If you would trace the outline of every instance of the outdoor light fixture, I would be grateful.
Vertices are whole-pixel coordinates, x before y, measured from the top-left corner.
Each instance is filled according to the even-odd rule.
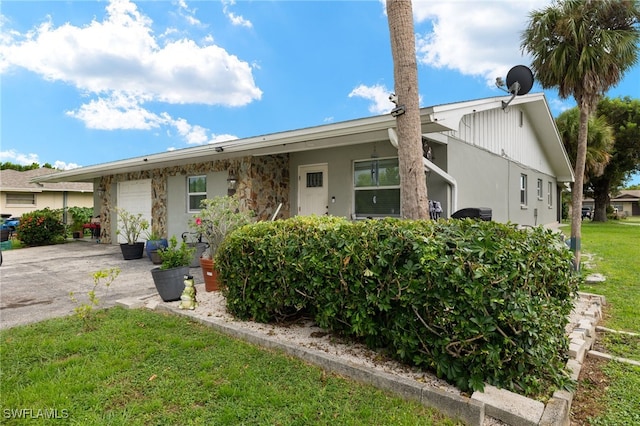
[[[97,195],[100,197],[104,196],[105,192],[105,188],[103,187],[98,187],[96,191]]]
[[[224,151],[224,148],[219,146],[217,147],[215,147],[215,151],[219,153]]]
[[[400,105],[393,109],[392,109],[390,113],[393,118],[397,117],[405,113],[406,112],[405,107],[404,105]]]
[[[238,179],[233,169],[229,169],[227,181],[228,185],[228,190],[227,192],[229,196],[233,196],[236,192],[237,184]]]

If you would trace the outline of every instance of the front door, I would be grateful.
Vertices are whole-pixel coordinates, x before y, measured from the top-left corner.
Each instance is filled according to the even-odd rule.
[[[328,181],[327,177],[328,171],[328,164],[323,164],[300,166],[298,173],[298,210],[297,214],[305,216],[310,215],[324,215],[328,214]]]

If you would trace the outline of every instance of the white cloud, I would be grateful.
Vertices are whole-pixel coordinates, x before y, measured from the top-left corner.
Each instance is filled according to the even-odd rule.
[[[377,84],[372,86],[361,85],[354,88],[348,96],[350,97],[359,97],[367,100],[372,101],[368,109],[372,114],[385,114],[390,112],[396,106],[390,101],[389,97],[393,90],[386,88],[386,86]],[[422,96],[419,96],[419,104],[422,105]]]
[[[34,163],[37,163],[41,165],[45,162],[41,162],[37,154],[31,153],[26,154],[18,152],[14,150],[8,150],[6,151],[0,151],[0,162],[10,162],[15,164],[24,165],[30,165]],[[81,166],[75,163],[68,163],[58,160],[51,165],[55,168],[62,170],[68,170],[76,168],[81,167]]]
[[[25,154],[17,152],[14,150],[9,150],[5,151],[0,151],[0,162],[10,162],[15,164],[24,165],[29,165],[40,162],[37,154],[31,153]]]
[[[69,170],[78,168],[83,166],[81,166],[75,163],[68,163],[61,161],[56,161],[53,163],[53,167],[57,169],[64,170]]]
[[[368,109],[372,114],[382,114],[390,112],[394,105],[389,99],[389,95],[393,91],[388,89],[383,85],[366,86],[361,84],[355,88],[349,93],[348,97],[357,97],[372,101]]]
[[[248,20],[241,16],[236,15],[229,10],[229,6],[235,5],[235,0],[222,0],[223,8],[224,13],[233,25],[238,26],[243,26],[248,28],[252,28],[253,26],[252,22]]]
[[[493,85],[497,76],[505,77],[507,72],[512,66],[520,64],[529,65],[530,59],[523,57],[520,47],[521,33],[528,23],[528,13],[534,9],[539,9],[549,4],[550,0],[506,1],[484,1],[454,0],[437,2],[417,0],[413,2],[413,9],[416,26],[427,25],[432,22],[433,28],[421,34],[417,30],[416,41],[417,54],[419,63],[437,68],[445,68],[457,71],[464,75],[477,76],[485,79],[488,85]]]
[[[85,122],[89,128],[121,129],[157,127],[163,120],[143,107],[144,103],[152,101],[173,104],[200,104],[236,107],[246,105],[261,98],[263,92],[255,85],[250,64],[214,44],[199,45],[194,41],[185,38],[168,42],[160,47],[151,27],[151,19],[141,14],[136,5],[128,0],[112,0],[106,7],[107,14],[103,21],[93,20],[90,24],[80,27],[67,23],[56,28],[52,22],[46,22],[25,34],[3,33],[0,43],[0,71],[13,67],[25,68],[51,81],[63,81],[97,98],[68,114]],[[192,13],[182,1],[180,11]],[[105,117],[110,119],[106,122],[101,122]]]

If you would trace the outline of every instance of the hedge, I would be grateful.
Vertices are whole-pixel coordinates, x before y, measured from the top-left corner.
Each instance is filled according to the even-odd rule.
[[[322,327],[366,342],[370,347],[386,349],[402,362],[433,371],[464,391],[480,390],[487,383],[531,396],[545,394],[551,389],[572,386],[565,369],[568,347],[565,329],[580,279],[572,270],[570,252],[556,234],[540,227],[521,230],[513,225],[470,220],[413,221],[396,219],[353,221],[335,217],[295,217],[284,221],[256,223],[237,230],[224,241],[216,256],[216,264],[222,281],[229,311],[237,317],[261,322],[282,321],[299,314],[309,315]]]

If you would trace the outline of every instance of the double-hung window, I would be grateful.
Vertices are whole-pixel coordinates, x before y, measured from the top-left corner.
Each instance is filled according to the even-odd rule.
[[[354,162],[354,184],[355,214],[356,218],[379,217],[400,217],[400,182],[398,158],[386,158],[382,159],[372,158],[372,159]]]
[[[200,176],[191,176],[187,177],[187,204],[188,212],[197,212],[201,210],[200,204],[201,200],[205,199],[207,194],[206,183],[206,178],[205,174]]]
[[[538,200],[543,200],[543,181],[542,179],[538,179],[537,182],[537,196]]]
[[[520,201],[521,207],[526,207],[527,205],[527,175],[525,174],[521,174],[520,179]]]

